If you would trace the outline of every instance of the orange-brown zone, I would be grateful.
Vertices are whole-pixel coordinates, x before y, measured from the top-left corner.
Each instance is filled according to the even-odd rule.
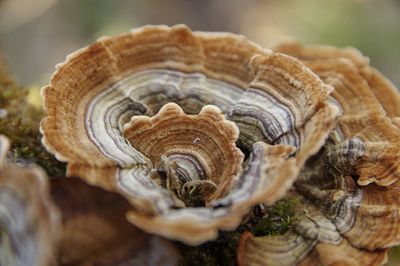
[[[187,27],[181,26],[177,26],[169,29],[160,27],[147,28],[143,30],[101,40],[102,44],[109,50],[116,60],[116,65],[119,73],[129,74],[140,69],[149,69],[153,65],[157,68],[161,68],[169,60],[174,59],[175,65],[184,72],[190,72],[198,70],[201,72],[206,71],[217,78],[226,79],[235,84],[245,84],[253,79],[253,74],[247,68],[252,55],[256,53],[262,53],[261,49],[245,39],[225,33],[223,36],[192,33]]]
[[[370,89],[367,83],[354,66],[350,62],[342,61],[336,59],[317,62],[311,62],[307,65],[312,68],[326,83],[332,85],[335,89],[331,96],[340,103],[344,113],[338,122],[340,129],[347,138],[354,137],[358,137],[366,142],[373,142],[367,145],[366,153],[357,167],[361,182],[362,181],[372,176],[383,185],[388,185],[398,180],[399,170],[397,170],[399,160],[397,153],[398,149],[396,143],[400,143],[400,132],[398,128],[394,126],[377,99]],[[380,148],[379,153],[374,152],[373,146]],[[374,163],[375,158],[379,158],[379,164]],[[386,145],[382,141],[387,141]],[[372,149],[368,149],[371,145]],[[378,144],[371,144],[374,142]]]
[[[87,57],[86,63],[78,57],[74,57],[68,62],[67,66],[60,68],[56,76],[52,77],[51,85],[42,90],[44,98],[44,106],[48,116],[42,121],[41,126],[47,141],[51,146],[51,152],[56,153],[61,151],[63,161],[70,161],[83,163],[92,161],[96,157],[95,163],[103,165],[107,162],[112,165],[112,162],[105,159],[93,145],[85,145],[86,153],[79,152],[79,148],[89,140],[86,138],[79,138],[82,134],[86,135],[84,123],[85,119],[86,108],[85,104],[77,105],[75,103],[93,98],[95,94],[103,88],[101,85],[105,86],[110,84],[111,74],[106,66],[112,63],[105,52],[98,54],[91,50],[92,55],[82,54],[83,58]],[[65,141],[58,141],[57,135],[69,140],[71,145],[66,145]],[[102,67],[104,61],[104,66]]]
[[[310,47],[304,46],[298,43],[287,43],[276,46],[274,50],[293,56],[303,61],[325,60],[330,59],[336,59],[341,58],[350,60],[367,82],[371,91],[373,92],[376,98],[383,106],[387,114],[391,119],[400,115],[400,109],[397,107],[400,106],[400,100],[399,93],[396,87],[385,77],[377,70],[369,65],[369,60],[361,54],[358,50],[351,48],[340,49],[335,47],[325,46],[312,46]]]
[[[391,118],[400,117],[400,99],[398,89],[384,76],[377,70],[371,67],[371,72],[367,79],[368,83],[376,98],[382,103],[387,115]]]
[[[382,250],[374,252],[367,251],[359,249],[352,247],[344,238],[339,245],[335,245],[326,243],[321,243],[316,246],[310,254],[297,265],[302,266],[317,266],[321,265],[338,266],[353,266],[357,265],[362,266],[367,266],[382,265],[387,262],[387,254],[386,250]]]
[[[400,179],[400,156],[398,152],[398,146],[400,142],[400,131],[392,119],[399,113],[400,95],[395,87],[377,71],[368,65],[368,60],[360,54],[350,49],[339,49],[331,47],[305,47],[297,44],[277,46],[276,50],[299,58],[328,84],[335,88],[331,96],[340,104],[344,114],[338,119],[338,126],[346,138],[358,137],[365,142],[365,153],[361,160],[356,166],[356,173],[359,177],[358,184],[365,185],[372,182],[385,186],[392,185]]]
[[[275,53],[266,58],[262,57],[256,57],[254,65],[258,67],[258,76],[249,86],[254,87],[267,92],[277,98],[290,108],[296,120],[295,126],[300,126],[312,116],[315,112],[326,104],[326,98],[330,91],[330,88],[326,86],[310,71],[299,61],[285,55]]]
[[[357,213],[354,225],[350,230],[344,233],[344,237],[350,241],[354,247],[356,247],[373,251],[374,250],[390,247],[400,243],[400,215],[399,211],[400,199],[399,191],[396,190],[371,184],[363,188],[363,198],[359,208],[357,209]]]
[[[379,72],[368,65],[368,60],[353,49],[339,49],[331,47],[305,47],[298,44],[279,45],[275,50],[299,58],[327,84],[335,88],[331,95],[340,105],[342,113],[338,120],[338,128],[343,133],[345,140],[354,137],[358,137],[364,142],[365,148],[364,154],[354,167],[354,173],[358,180],[357,188],[362,190],[362,199],[360,205],[357,209],[354,223],[350,229],[342,233],[343,238],[339,245],[320,242],[313,247],[311,252],[303,254],[304,258],[298,259],[299,265],[382,265],[387,261],[386,248],[396,245],[400,243],[399,234],[400,230],[399,215],[400,198],[398,186],[399,176],[399,159],[398,150],[400,139],[400,133],[397,122],[400,111],[400,95],[396,88],[384,77]],[[270,265],[278,262],[257,261],[258,253],[263,253],[262,238],[254,238],[249,232],[242,236],[238,257],[239,265]],[[288,257],[291,249],[288,245]],[[367,184],[374,181],[378,184]]]
[[[167,157],[171,154],[180,154],[184,156],[193,156],[198,159],[206,174],[206,178],[223,187],[218,189],[218,193],[226,194],[228,191],[232,182],[233,176],[238,174],[241,169],[241,165],[244,156],[234,144],[238,136],[238,131],[235,125],[231,122],[223,121],[223,116],[219,110],[209,110],[206,112],[202,111],[199,115],[185,115],[181,109],[176,105],[168,105],[161,109],[159,114],[151,118],[141,116],[133,118],[129,127],[125,129],[124,135],[134,147],[144,154],[149,157],[156,166],[163,156]]]

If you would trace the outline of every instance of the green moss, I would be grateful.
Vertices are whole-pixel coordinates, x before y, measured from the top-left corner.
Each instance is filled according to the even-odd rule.
[[[192,247],[181,244],[177,244],[182,256],[180,265],[183,266],[189,265],[198,266],[206,266],[217,265],[226,266],[237,265],[236,258],[236,250],[238,246],[240,238],[243,232],[250,230],[255,236],[274,235],[279,235],[285,233],[291,226],[295,219],[295,209],[301,199],[297,197],[290,197],[279,201],[260,215],[253,214],[254,216],[245,223],[238,227],[236,231],[232,232],[221,232],[218,239],[216,241],[208,242],[196,247]]]
[[[13,160],[23,163],[35,163],[43,167],[50,176],[57,176],[65,174],[65,165],[57,161],[52,155],[47,152],[41,144],[41,136],[39,130],[40,121],[44,115],[43,111],[34,107],[27,102],[27,98],[28,90],[15,84],[9,76],[0,61],[0,133],[8,137],[11,141],[12,145],[10,155]]]
[[[276,235],[280,235],[286,232],[290,228],[292,224],[295,219],[295,207],[299,202],[299,198],[295,197],[284,199],[277,202],[271,207],[263,217],[259,219],[251,231],[255,236]]]
[[[178,244],[179,249],[182,257],[180,264],[180,266],[213,266],[217,265],[224,266],[229,266],[236,265],[236,251],[240,238],[241,232],[236,231],[234,232],[221,232],[218,239],[214,241],[206,243],[196,247],[187,246],[182,244]]]
[[[397,247],[390,248],[389,252],[389,256],[390,260],[387,266],[391,266],[400,265],[400,246],[395,246]]]
[[[187,192],[188,193],[183,194],[181,198],[187,207],[203,207],[205,206],[205,202],[204,197],[201,191],[201,187],[196,187],[192,190]]]

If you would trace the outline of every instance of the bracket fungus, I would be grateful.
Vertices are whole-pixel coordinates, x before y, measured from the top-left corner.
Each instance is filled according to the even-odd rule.
[[[337,109],[326,101],[331,89],[299,61],[291,57],[263,49],[241,36],[225,33],[192,32],[184,24],[172,27],[160,26],[147,26],[119,36],[101,38],[95,43],[68,56],[66,61],[59,65],[48,86],[42,90],[47,117],[42,121],[43,143],[58,159],[67,163],[68,175],[81,177],[90,183],[123,194],[134,207],[127,219],[144,230],[191,244],[197,244],[216,238],[219,230],[231,230],[237,227],[246,213],[255,205],[261,203],[272,204],[283,196],[293,183],[306,160],[320,149],[334,124]],[[244,164],[242,152],[249,155]],[[239,132],[238,147],[234,146]]]
[[[80,180],[72,178],[48,178],[41,168],[35,166],[21,167],[6,161],[9,143],[6,137],[0,135],[0,249],[0,265],[14,266],[91,265],[178,265],[178,253],[171,243],[157,236],[150,235],[129,223],[125,218],[125,213],[132,207],[122,196],[88,185]]]
[[[236,230],[240,233],[261,222],[279,200],[295,197],[297,201],[293,221],[289,227],[275,235],[243,233],[237,251],[238,265],[380,265],[386,261],[386,249],[400,243],[399,192],[400,95],[394,86],[381,74],[369,65],[368,59],[354,49],[341,49],[330,47],[306,47],[299,44],[282,44],[271,50],[261,48],[242,36],[226,33],[193,32],[184,25],[170,26],[147,26],[113,37],[102,37],[96,42],[69,55],[64,63],[59,64],[48,85],[42,89],[46,116],[41,122],[42,142],[48,151],[67,164],[67,175],[79,177],[88,183],[102,188],[92,188],[93,198],[101,198],[103,193],[120,194],[122,207],[118,209],[130,222],[146,232],[193,245],[197,245],[216,238],[220,230]],[[97,256],[106,247],[105,240],[95,249],[82,252],[75,250],[69,258]],[[85,186],[74,180],[63,196],[75,198],[71,186]],[[110,213],[104,210],[94,220],[107,223]],[[113,243],[120,237],[129,242],[119,231],[109,241]],[[111,222],[128,228],[126,221],[109,219]],[[115,254],[127,254],[118,249]]]
[[[386,249],[400,243],[400,226],[399,219],[400,193],[398,189],[400,156],[399,151],[400,130],[397,124],[400,96],[396,88],[376,70],[368,65],[368,59],[352,48],[341,49],[325,46],[305,46],[295,43],[278,45],[274,50],[299,58],[327,84],[335,88],[328,101],[337,106],[340,112],[335,129],[331,133],[324,146],[318,154],[309,159],[294,184],[294,189],[302,198],[301,208],[304,212],[288,232],[281,236],[268,236],[256,237],[246,232],[242,237],[238,253],[239,265],[276,265],[275,260],[280,259],[279,265],[383,265],[387,260]]]

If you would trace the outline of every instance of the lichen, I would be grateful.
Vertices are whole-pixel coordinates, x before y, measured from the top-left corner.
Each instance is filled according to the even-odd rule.
[[[11,160],[23,164],[35,163],[43,167],[50,176],[59,176],[65,174],[65,165],[56,160],[53,155],[48,153],[41,144],[41,136],[39,130],[40,121],[44,114],[43,110],[35,107],[27,101],[27,97],[29,90],[16,84],[10,77],[1,61],[0,62],[0,134],[6,135],[10,139],[12,146],[9,155]]]

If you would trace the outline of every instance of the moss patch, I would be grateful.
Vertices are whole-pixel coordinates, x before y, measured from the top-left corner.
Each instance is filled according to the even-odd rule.
[[[65,175],[65,165],[56,160],[53,155],[48,153],[41,144],[41,136],[39,132],[39,125],[44,113],[41,109],[36,108],[27,102],[27,96],[29,91],[25,88],[16,85],[8,75],[4,67],[0,61],[0,133],[8,137],[11,141],[12,146],[10,152],[11,159],[17,162],[24,163],[34,163],[43,167],[50,176],[56,176]]]
[[[279,235],[285,233],[291,226],[295,219],[296,212],[295,209],[300,201],[300,197],[290,197],[279,201],[262,213],[262,215],[254,213],[260,213],[256,207],[252,217],[247,222],[238,227],[236,231],[230,232],[221,232],[218,239],[216,241],[208,242],[196,247],[187,246],[179,243],[177,245],[182,257],[180,265],[185,266],[193,265],[194,266],[208,266],[215,265],[226,266],[237,265],[236,258],[236,250],[239,243],[240,237],[244,231],[251,231],[255,236],[274,235]]]
[[[241,232],[236,231],[234,232],[221,232],[218,239],[214,241],[208,242],[196,247],[187,246],[179,243],[177,245],[182,257],[179,266],[213,266],[217,265],[224,266],[228,266],[237,265],[236,260],[236,251],[240,238]]]
[[[300,199],[296,197],[292,197],[290,198],[284,199],[277,202],[271,207],[267,211],[263,217],[259,219],[251,231],[255,236],[276,235],[280,235],[286,232],[290,228],[292,224],[295,219],[295,208],[298,203]]]

